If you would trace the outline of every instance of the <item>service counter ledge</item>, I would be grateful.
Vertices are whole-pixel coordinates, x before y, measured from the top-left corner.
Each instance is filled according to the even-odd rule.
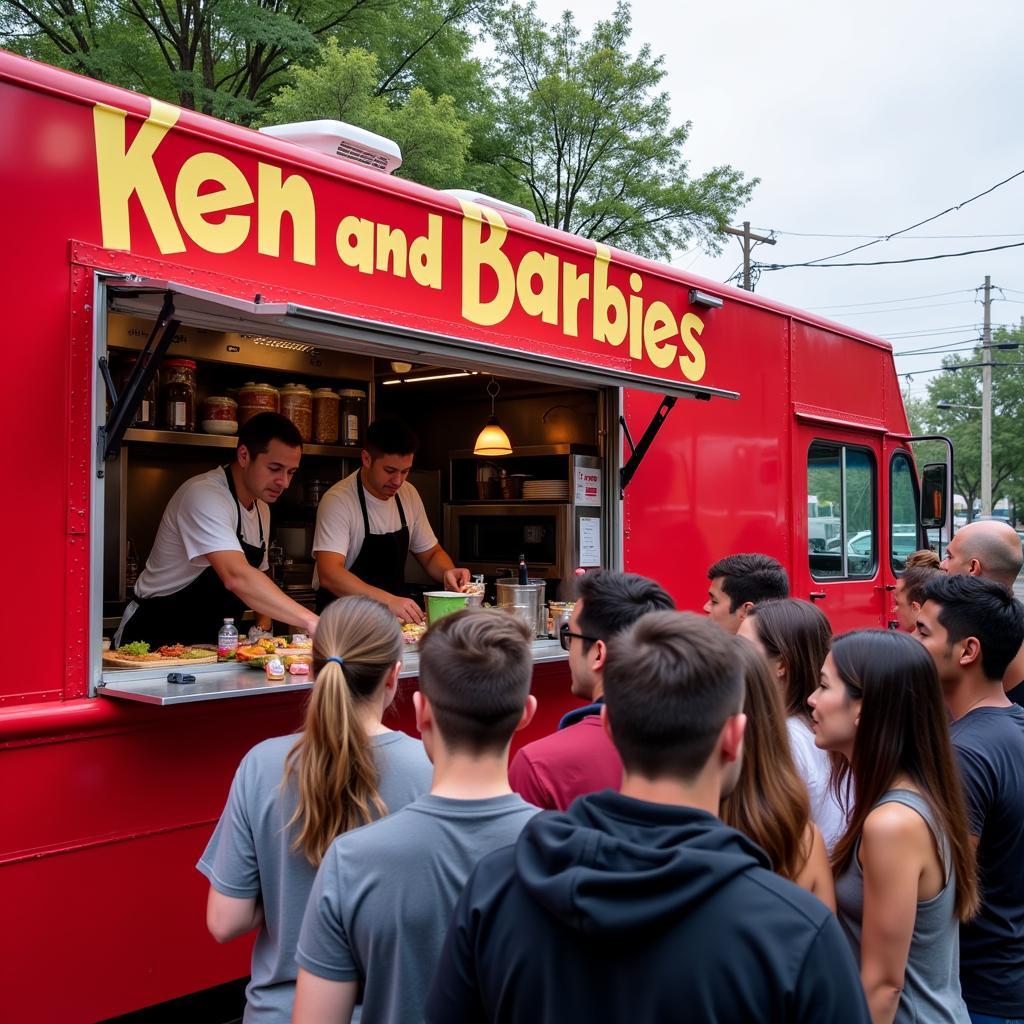
[[[194,675],[197,682],[188,684],[168,683],[168,669],[146,668],[140,669],[104,670],[96,695],[163,706],[311,689],[314,679],[309,676],[286,676],[284,680],[274,681],[267,679],[265,672],[241,666],[219,663],[174,669],[177,673]],[[538,639],[530,646],[533,665],[567,660],[567,655],[557,639]],[[400,679],[418,678],[418,652],[410,651],[404,654]]]

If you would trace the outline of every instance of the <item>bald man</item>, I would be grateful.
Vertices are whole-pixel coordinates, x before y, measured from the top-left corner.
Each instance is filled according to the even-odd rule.
[[[940,568],[950,574],[964,574],[986,578],[999,583],[1011,590],[1024,562],[1021,539],[1008,523],[997,520],[984,520],[968,524],[958,530],[950,542]],[[1003,685],[1008,697],[1019,705],[1024,706],[1024,646],[1009,665],[1003,679]]]

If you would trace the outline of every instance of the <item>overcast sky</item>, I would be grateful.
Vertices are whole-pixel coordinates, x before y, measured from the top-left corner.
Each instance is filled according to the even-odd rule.
[[[666,3],[638,0],[632,4],[635,48],[646,42],[665,57],[665,83],[677,121],[693,121],[687,153],[694,174],[725,162],[762,179],[751,201],[735,220],[779,232],[776,246],[758,246],[754,257],[766,262],[793,263],[820,258],[869,241],[865,238],[803,237],[797,234],[884,236],[961,202],[1024,169],[1024,1],[980,0],[971,6],[944,0],[861,0],[857,3],[801,0]],[[1024,315],[1024,252],[1023,248],[906,265],[764,272],[757,292],[888,338],[897,353],[978,338],[983,314],[976,290],[988,273],[996,286],[992,323],[1017,323]],[[1024,179],[1024,175],[990,194],[911,233],[918,237],[873,245],[844,260],[892,260],[1024,242]],[[715,280],[725,280],[742,261],[739,240],[730,240],[719,259],[694,251],[678,255],[675,264]],[[538,0],[538,13],[549,23],[568,7],[585,32],[614,9],[614,0]],[[900,355],[896,365],[914,398],[923,394],[928,372],[941,364],[941,355]]]

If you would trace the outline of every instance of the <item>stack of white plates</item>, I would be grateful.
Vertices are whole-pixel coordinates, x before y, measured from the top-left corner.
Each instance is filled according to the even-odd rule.
[[[523,498],[535,500],[566,501],[569,497],[569,483],[565,480],[528,480],[523,482]]]

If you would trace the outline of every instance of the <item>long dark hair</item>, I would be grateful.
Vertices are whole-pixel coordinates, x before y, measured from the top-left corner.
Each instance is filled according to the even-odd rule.
[[[736,646],[736,655],[741,663],[746,686],[744,708],[747,718],[740,775],[735,788],[721,803],[720,818],[753,840],[767,853],[776,873],[794,882],[805,866],[812,847],[807,840],[810,812],[807,788],[797,771],[791,753],[784,709],[778,687],[764,658],[751,643],[739,642]]]
[[[809,720],[807,701],[818,685],[822,665],[829,652],[832,630],[826,617],[817,607],[804,600],[788,598],[766,602],[754,606],[749,613],[761,642],[768,655],[779,659],[785,671],[785,709],[788,715],[797,715]]]
[[[378,789],[378,775],[371,744],[358,716],[358,705],[374,696],[383,685],[387,673],[402,656],[402,638],[397,619],[383,604],[363,596],[347,596],[334,601],[324,610],[315,632],[313,653],[316,676],[301,735],[287,757],[282,789],[294,775],[298,784],[298,801],[288,827],[296,830],[291,848],[302,853],[313,866],[318,866],[336,836],[388,813]],[[343,665],[326,659],[341,658]]]
[[[966,807],[960,777],[955,764],[947,717],[935,665],[921,644],[907,634],[880,630],[857,630],[837,638],[832,644],[832,659],[849,698],[862,700],[851,762],[844,762],[833,782],[838,790],[852,771],[854,802],[847,829],[833,850],[832,865],[837,877],[850,865],[867,816],[901,773],[913,780],[949,842],[956,886],[956,913],[961,920],[969,920],[978,910],[979,896],[975,858],[969,835]]]

